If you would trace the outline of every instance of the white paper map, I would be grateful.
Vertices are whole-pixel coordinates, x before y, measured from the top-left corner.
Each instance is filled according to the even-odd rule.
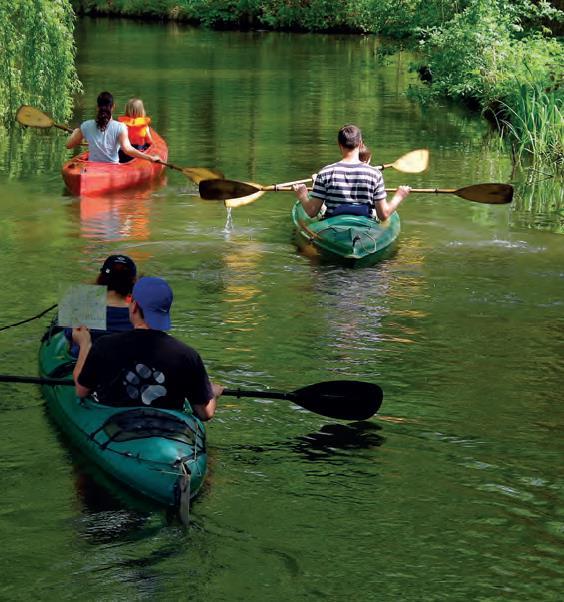
[[[59,296],[60,300],[58,306],[58,325],[62,327],[76,327],[83,325],[91,329],[106,330],[106,287],[97,285],[75,284],[61,287]]]

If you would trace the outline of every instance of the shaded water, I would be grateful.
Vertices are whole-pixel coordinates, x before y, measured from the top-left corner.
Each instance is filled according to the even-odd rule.
[[[412,196],[401,208],[402,232],[397,254],[374,267],[358,270],[316,264],[296,252],[291,242],[291,195],[272,194],[233,212],[231,229],[223,205],[199,200],[194,186],[175,172],[157,189],[78,201],[64,194],[58,167],[67,154],[60,132],[0,132],[2,291],[0,326],[34,315],[55,302],[60,281],[91,281],[106,254],[122,251],[136,259],[142,273],[166,276],[175,291],[174,334],[200,351],[213,378],[231,387],[291,389],[317,381],[346,378],[378,382],[386,393],[380,416],[366,423],[338,424],[281,402],[225,398],[209,429],[210,473],[206,488],[193,507],[193,523],[187,531],[167,522],[165,515],[106,482],[66,448],[45,412],[41,395],[33,386],[0,384],[2,500],[0,506],[3,576],[0,597],[12,600],[29,598],[267,600],[340,599],[351,595],[360,600],[557,600],[564,586],[564,510],[562,465],[564,413],[561,403],[564,266],[561,188],[549,182],[528,188],[524,182],[513,206],[482,206],[453,197]],[[508,181],[512,168],[480,119],[451,107],[422,108],[405,100],[404,90],[416,80],[406,71],[410,58],[402,54],[378,65],[373,38],[198,31],[172,26],[86,20],[78,23],[79,71],[86,91],[75,122],[90,115],[97,92],[110,88],[121,106],[131,94],[143,97],[157,129],[168,140],[173,164],[204,165],[220,168],[230,177],[268,184],[305,177],[336,158],[335,131],[345,122],[360,123],[378,162],[390,162],[412,148],[430,148],[431,169],[417,177],[386,171],[386,185],[457,187],[486,181]],[[1,372],[33,375],[44,319],[0,333]]]

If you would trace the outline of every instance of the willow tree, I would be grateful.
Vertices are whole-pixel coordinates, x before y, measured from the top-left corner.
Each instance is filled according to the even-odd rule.
[[[0,120],[7,122],[12,121],[19,104],[30,104],[46,110],[57,119],[66,119],[72,110],[72,96],[81,89],[74,64],[75,46],[73,37],[74,13],[69,0],[0,0]]]

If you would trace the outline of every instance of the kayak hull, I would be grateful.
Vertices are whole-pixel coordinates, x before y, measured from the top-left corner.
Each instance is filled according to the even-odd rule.
[[[66,439],[101,470],[132,490],[157,503],[178,510],[197,494],[203,484],[207,468],[206,436],[204,424],[191,413],[145,407],[133,408],[116,407],[99,404],[91,398],[81,399],[76,397],[74,387],[65,385],[61,386],[41,386],[49,413],[61,430]],[[71,379],[74,361],[68,352],[68,344],[62,332],[47,333],[42,342],[39,353],[39,372],[42,377]]]
[[[88,152],[84,152],[65,163],[62,168],[62,174],[66,186],[71,193],[76,196],[101,194],[125,189],[149,183],[161,177],[165,168],[163,164],[136,158],[127,163],[105,163],[88,161]],[[168,161],[168,148],[165,141],[152,129],[153,144],[146,152],[159,155],[163,162]]]
[[[292,209],[292,218],[295,229],[295,241],[299,249],[306,255],[328,261],[362,265],[368,265],[376,262],[390,255],[395,249],[395,245],[401,230],[400,219],[396,211],[384,222],[379,222],[366,217],[354,215],[340,215],[326,219],[310,218],[306,213],[301,203],[297,202]]]

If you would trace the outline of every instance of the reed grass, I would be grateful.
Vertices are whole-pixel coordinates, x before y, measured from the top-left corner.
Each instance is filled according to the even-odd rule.
[[[545,90],[539,83],[526,85],[522,84],[517,88],[511,101],[501,103],[503,116],[498,120],[502,131],[508,136],[513,148],[515,158],[517,162],[532,160],[532,162],[553,163],[560,172],[564,167],[564,95],[559,89]]]

